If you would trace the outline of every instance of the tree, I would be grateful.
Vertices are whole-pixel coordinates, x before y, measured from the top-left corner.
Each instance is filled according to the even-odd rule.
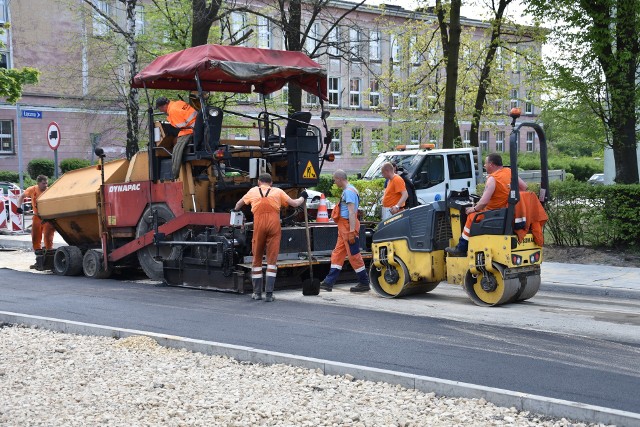
[[[129,84],[138,71],[138,50],[136,34],[136,12],[137,0],[117,0],[124,5],[126,16],[124,28],[106,11],[102,9],[92,0],[83,0],[84,4],[91,9],[93,15],[99,17],[110,30],[124,39],[126,48],[126,59],[127,67],[126,78],[120,82],[120,88],[121,92],[124,96],[124,104],[127,115],[127,132],[126,153],[127,159],[131,159],[135,153],[139,151],[138,139],[139,125],[139,94],[138,89],[133,87]]]
[[[443,148],[453,148],[455,139],[460,137],[460,132],[456,117],[456,95],[458,80],[458,70],[460,43],[461,28],[460,21],[460,14],[461,0],[452,0],[450,5],[449,20],[449,24],[446,23],[444,11],[441,0],[436,0],[436,9],[442,42],[443,55],[446,59],[446,82],[443,129]]]
[[[540,19],[545,19],[552,31],[551,36],[563,57],[551,61],[548,67],[550,79],[555,86],[567,92],[569,96],[585,105],[589,105],[594,113],[599,117],[607,131],[608,144],[612,147],[616,169],[615,182],[629,184],[639,182],[637,163],[637,139],[636,130],[640,99],[638,93],[640,0],[583,0],[576,2],[569,0],[527,0],[531,11]]]
[[[39,79],[39,72],[37,69],[29,67],[24,67],[20,70],[14,69],[8,69],[0,68],[0,97],[5,97],[9,103],[16,103],[20,98],[22,96],[23,86],[27,84],[36,84]],[[0,35],[4,33],[4,29],[0,26]],[[4,47],[4,45],[0,40],[0,47]]]

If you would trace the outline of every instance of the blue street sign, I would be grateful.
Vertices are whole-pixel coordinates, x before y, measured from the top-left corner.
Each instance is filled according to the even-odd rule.
[[[41,111],[31,110],[22,110],[22,117],[29,118],[42,119],[42,115],[43,116]]]

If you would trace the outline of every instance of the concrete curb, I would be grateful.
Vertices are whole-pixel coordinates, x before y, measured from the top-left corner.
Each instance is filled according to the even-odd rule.
[[[535,395],[441,379],[318,359],[262,350],[250,347],[240,346],[148,332],[65,320],[0,311],[0,322],[32,326],[65,333],[123,338],[136,335],[151,337],[164,347],[188,350],[205,354],[225,356],[241,361],[266,364],[285,364],[310,369],[319,369],[326,375],[350,375],[357,379],[397,384],[407,388],[454,397],[475,398],[482,398],[497,405],[549,416],[593,423],[614,424],[618,426],[640,426],[640,414]]]

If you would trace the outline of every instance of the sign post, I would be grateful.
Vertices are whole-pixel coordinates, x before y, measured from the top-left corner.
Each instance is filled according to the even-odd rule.
[[[54,176],[56,180],[58,177],[58,163],[57,150],[60,144],[61,136],[59,125],[55,122],[51,122],[48,126],[47,133],[47,140],[50,147],[54,152]]]

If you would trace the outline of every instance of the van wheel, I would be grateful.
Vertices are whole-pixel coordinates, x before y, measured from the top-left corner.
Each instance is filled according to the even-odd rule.
[[[82,250],[75,246],[62,246],[56,250],[54,257],[53,270],[55,274],[66,276],[76,276],[82,274],[83,260]]]

